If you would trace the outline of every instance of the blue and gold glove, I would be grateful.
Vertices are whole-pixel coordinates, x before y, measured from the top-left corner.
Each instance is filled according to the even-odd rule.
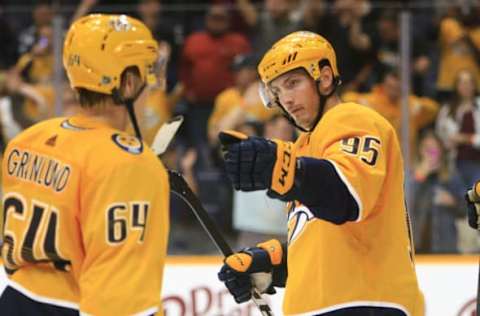
[[[290,193],[294,184],[296,161],[296,156],[293,144],[289,142],[285,142],[278,140],[270,140],[259,137],[249,137],[241,133],[233,131],[224,131],[219,134],[219,138],[224,152],[226,171],[236,190],[247,191],[252,191],[268,189],[268,195],[272,197],[284,200],[289,200],[288,192]]]
[[[468,211],[467,213],[469,226],[473,228],[478,230],[480,226],[479,220],[480,214],[480,181],[477,181],[470,190],[469,189],[466,195],[466,198],[468,206]]]
[[[224,263],[218,275],[219,280],[223,282],[237,303],[241,303],[250,300],[253,287],[257,288],[261,293],[274,294],[276,293],[272,283],[272,272],[275,267],[284,264],[283,249],[281,243],[277,240],[274,239],[258,244],[257,247],[247,248],[237,253],[235,253],[225,258]]]

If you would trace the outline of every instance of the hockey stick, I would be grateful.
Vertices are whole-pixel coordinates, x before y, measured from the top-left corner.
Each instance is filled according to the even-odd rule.
[[[215,245],[222,254],[226,257],[234,253],[231,248],[220,232],[217,226],[212,220],[198,198],[193,192],[188,185],[181,174],[175,171],[168,170],[169,174],[170,187],[172,193],[176,194],[179,197],[187,204],[194,214]],[[263,316],[273,316],[273,312],[267,302],[263,298],[255,286],[252,290],[252,300],[258,308]]]
[[[176,133],[183,122],[183,116],[179,115],[171,119],[162,125],[157,132],[152,143],[151,147],[156,155],[158,156],[164,153],[173,139]]]
[[[193,192],[188,185],[181,174],[175,171],[168,170],[170,186],[171,191],[178,196],[187,204],[211,239],[222,254],[226,257],[234,253],[220,232],[215,224],[211,219],[198,198]],[[159,156],[164,153],[174,137],[183,120],[183,116],[177,116],[164,124],[158,131],[151,146],[156,155]],[[273,316],[273,312],[268,304],[262,297],[256,288],[252,288],[252,299],[260,311],[263,316]]]

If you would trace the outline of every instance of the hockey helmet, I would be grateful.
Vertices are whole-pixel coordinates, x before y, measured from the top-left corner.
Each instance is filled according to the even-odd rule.
[[[338,79],[340,75],[337,67],[335,51],[329,42],[323,37],[315,33],[306,31],[299,31],[290,34],[281,39],[273,45],[269,51],[265,54],[258,67],[258,71],[263,82],[266,85],[279,76],[291,70],[298,68],[304,68],[309,75],[315,80],[318,80],[320,73],[320,69],[322,61],[328,61],[333,71],[334,77]]]
[[[153,38],[149,29],[140,21],[125,15],[114,15],[92,14],[79,19],[72,24],[65,38],[63,54],[63,63],[72,88],[84,88],[88,90],[105,94],[113,94],[114,89],[119,89],[122,72],[127,68],[132,66],[136,67],[145,83],[150,84],[156,84],[155,67],[158,56],[158,44]]]

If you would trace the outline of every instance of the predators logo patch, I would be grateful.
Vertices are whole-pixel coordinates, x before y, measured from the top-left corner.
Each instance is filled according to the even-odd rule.
[[[135,137],[129,135],[121,134],[113,134],[111,138],[112,138],[113,142],[123,150],[133,154],[139,154],[143,152],[143,143],[140,141]]]
[[[305,227],[311,222],[311,220],[315,219],[314,215],[311,212],[306,206],[301,205],[294,208],[294,209],[289,212],[288,219],[288,243],[290,244],[294,242],[303,232]]]

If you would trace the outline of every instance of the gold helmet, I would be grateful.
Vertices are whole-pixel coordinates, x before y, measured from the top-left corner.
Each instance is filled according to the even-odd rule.
[[[114,15],[92,14],[79,19],[72,24],[65,38],[63,54],[63,63],[72,88],[84,88],[88,90],[111,95],[115,89],[119,89],[122,71],[131,66],[137,67],[141,77],[147,84],[155,84],[156,80],[154,66],[158,57],[158,45],[148,28],[139,20],[123,15]]]
[[[327,61],[331,67],[335,78],[339,79],[339,74],[336,61],[336,55],[334,50],[330,43],[324,38],[316,33],[304,31],[299,31],[290,34],[277,41],[264,56],[258,67],[258,71],[264,84],[268,84],[274,79],[283,74],[291,70],[298,68],[304,68],[307,72],[314,80],[318,80],[320,73],[320,65],[322,61]]]

